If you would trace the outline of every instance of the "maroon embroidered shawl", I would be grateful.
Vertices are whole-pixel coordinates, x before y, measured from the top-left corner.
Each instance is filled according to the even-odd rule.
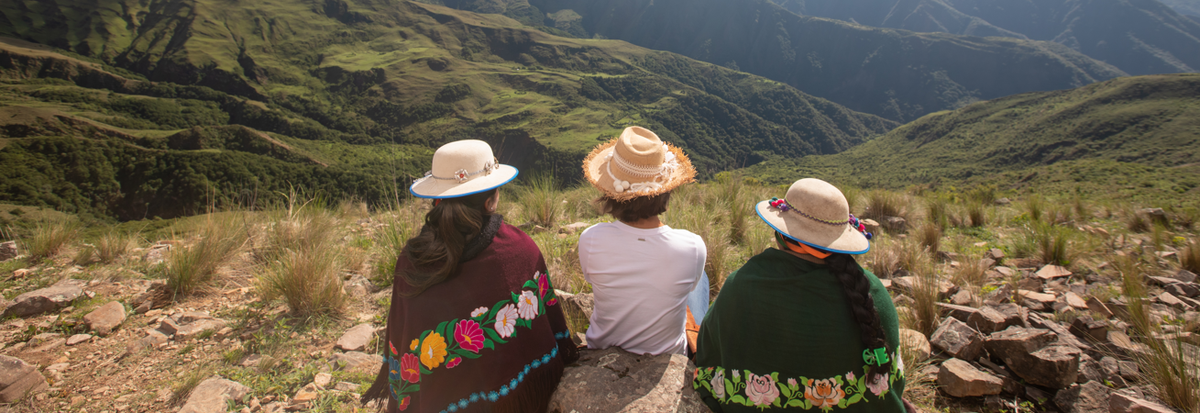
[[[372,388],[379,397],[379,385],[387,386],[388,402],[387,411],[446,412],[469,411],[516,412],[543,412],[561,377],[564,365],[577,359],[578,355],[553,291],[542,255],[530,237],[511,225],[501,223],[490,245],[472,259],[461,264],[455,275],[414,297],[404,297],[401,293],[412,288],[396,276],[388,320],[385,370]],[[397,273],[412,266],[402,253],[396,267]],[[369,390],[365,398],[373,396]]]

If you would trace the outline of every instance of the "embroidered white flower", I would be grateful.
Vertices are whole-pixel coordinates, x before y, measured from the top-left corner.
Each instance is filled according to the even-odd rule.
[[[510,337],[513,333],[515,328],[515,324],[518,316],[516,306],[509,304],[505,306],[497,313],[494,327],[497,333],[503,338]]]
[[[484,314],[488,311],[487,307],[479,307],[471,312],[471,316],[472,318],[477,317]]]
[[[724,370],[718,370],[710,382],[712,387],[713,395],[719,400],[724,400],[726,395],[725,391],[725,387]]]
[[[531,320],[537,316],[538,310],[538,298],[532,291],[523,291],[521,296],[519,297],[518,308],[518,313],[522,319]]]

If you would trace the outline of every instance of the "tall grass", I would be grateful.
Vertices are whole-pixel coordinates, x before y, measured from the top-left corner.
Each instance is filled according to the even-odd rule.
[[[1072,235],[1071,229],[1063,226],[1043,224],[1036,226],[1036,237],[1038,244],[1038,249],[1042,262],[1046,264],[1052,264],[1065,266],[1071,263],[1072,251],[1069,250],[1070,242]]]
[[[34,228],[31,234],[25,239],[23,243],[31,262],[35,262],[58,255],[66,246],[77,237],[79,230],[77,224],[61,221],[54,221],[50,222],[44,222]]]
[[[167,285],[170,291],[177,296],[190,294],[203,287],[212,280],[218,268],[239,252],[246,245],[248,238],[247,229],[240,216],[230,213],[209,214],[199,226],[196,241],[190,245],[174,248],[167,256],[164,269],[167,277]]]
[[[927,221],[936,225],[941,229],[944,230],[950,226],[951,214],[946,200],[940,197],[935,197],[926,201],[927,210],[926,215]]]
[[[266,267],[259,279],[258,288],[266,300],[282,298],[295,315],[304,316],[320,314],[337,314],[343,310],[348,299],[342,288],[342,281],[340,275],[344,260],[339,248],[332,245],[324,245],[319,248],[304,250],[287,250],[277,260]]]
[[[552,228],[557,226],[561,214],[564,209],[562,193],[557,190],[553,176],[546,174],[540,174],[532,177],[521,187],[517,191],[517,202],[520,206],[523,219],[527,222],[546,228]]]
[[[374,232],[373,252],[374,262],[371,268],[370,280],[377,286],[388,287],[392,285],[394,276],[395,265],[398,257],[407,241],[419,233],[423,225],[427,201],[412,200],[405,203],[395,205],[389,210],[383,211],[377,216],[386,223]]]
[[[1179,252],[1181,267],[1194,273],[1200,273],[1200,245],[1194,240],[1189,240],[1181,247]]]
[[[1181,337],[1176,335],[1161,335],[1162,330],[1157,320],[1151,314],[1147,304],[1145,283],[1143,274],[1144,264],[1138,255],[1115,257],[1113,261],[1115,267],[1122,277],[1122,284],[1128,304],[1129,320],[1133,328],[1133,338],[1145,346],[1143,351],[1136,351],[1132,354],[1139,367],[1140,375],[1149,386],[1158,398],[1183,411],[1200,411],[1200,356],[1193,346],[1185,345]]]
[[[942,230],[938,225],[932,222],[924,222],[919,228],[916,234],[916,237],[920,245],[927,249],[931,254],[935,254],[939,251],[942,235]]]
[[[984,227],[987,223],[987,211],[986,204],[978,201],[967,202],[966,208],[971,227]]]
[[[904,195],[886,190],[871,190],[866,197],[867,206],[862,217],[880,220],[886,217],[905,217],[906,215]]]
[[[934,333],[940,323],[940,311],[937,305],[940,291],[940,281],[935,270],[930,266],[913,270],[916,276],[912,293],[913,303],[914,329],[929,337]]]
[[[130,250],[136,246],[136,235],[130,235],[124,234],[114,231],[110,231],[96,240],[95,245],[98,261],[104,264],[112,263]]]
[[[1033,194],[1027,198],[1024,204],[1026,212],[1030,220],[1034,222],[1040,222],[1046,207],[1044,199],[1040,195]]]

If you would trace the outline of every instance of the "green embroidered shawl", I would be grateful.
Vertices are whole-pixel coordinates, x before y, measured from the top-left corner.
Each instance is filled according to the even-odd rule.
[[[893,371],[883,380],[868,382],[862,354],[864,350],[858,327],[840,283],[827,266],[810,262],[776,249],[768,249],[750,260],[728,278],[702,323],[695,362],[698,367],[693,385],[707,405],[716,412],[783,411],[821,410],[843,412],[906,412],[901,398],[905,383],[902,374],[902,364],[893,352]],[[899,346],[898,318],[889,294],[875,275],[863,269],[872,284],[871,291],[888,342],[894,352]]]

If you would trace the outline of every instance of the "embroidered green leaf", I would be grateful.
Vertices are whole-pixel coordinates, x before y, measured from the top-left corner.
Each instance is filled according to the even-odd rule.
[[[483,328],[484,332],[487,334],[490,339],[495,341],[496,343],[503,344],[507,343],[507,341],[501,338],[501,337],[494,329],[490,328]]]
[[[772,381],[777,382],[779,381],[778,376],[778,372],[773,372],[769,375],[772,379]]]
[[[428,369],[423,366],[423,365],[420,367],[420,371],[422,375],[431,374],[432,372]]]
[[[788,402],[787,401],[786,407],[803,407],[805,402],[801,399],[795,399]],[[807,407],[804,408],[807,409]]]
[[[443,322],[439,324],[436,330],[438,334],[445,338],[447,335],[445,330],[447,326],[450,323],[447,321],[443,321]]]
[[[860,393],[861,394],[856,394],[850,397],[848,400],[847,404],[853,404],[858,402],[862,400],[864,396]]]
[[[736,388],[730,380],[726,379],[725,382],[726,394],[729,395],[733,395],[737,393],[737,389]]]
[[[793,392],[786,383],[777,383],[778,387],[780,388],[781,392],[782,395],[787,398],[791,398]]]
[[[515,303],[520,303],[520,295],[516,294],[518,293],[513,292],[512,294],[511,292],[512,298],[512,302]]]
[[[842,376],[838,375],[840,376],[836,376],[833,378],[838,385],[840,386],[844,384],[844,382],[842,378]]]
[[[418,392],[420,386],[416,384],[413,384],[404,389],[401,393],[411,393]]]
[[[538,286],[535,280],[526,280],[522,287],[524,289],[531,289],[535,291],[539,290],[538,289]]]
[[[747,400],[746,399],[746,398],[740,395],[735,395],[729,398],[729,402],[734,403],[742,404],[745,405]]]
[[[838,403],[837,406],[844,409],[848,404],[848,403],[847,399],[842,398]]]
[[[522,319],[518,319],[515,324],[518,326],[528,328],[532,328],[531,322],[530,320]]]
[[[740,375],[737,370],[731,370],[733,379],[734,384],[735,383],[740,383],[741,379]]]
[[[453,349],[452,352],[456,354],[466,358],[471,359],[479,358],[480,355],[467,350],[461,349]]]
[[[484,348],[491,349],[495,349],[493,341],[489,339],[485,339],[484,344]]]
[[[780,403],[781,401],[782,400],[778,397],[777,397],[772,401],[771,405],[775,407],[781,407]]]

